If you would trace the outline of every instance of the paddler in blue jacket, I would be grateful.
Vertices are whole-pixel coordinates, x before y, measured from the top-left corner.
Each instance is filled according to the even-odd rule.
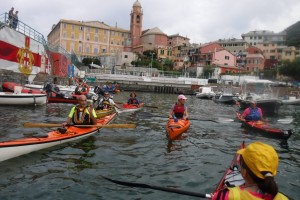
[[[136,97],[136,93],[134,92],[133,91],[130,95],[130,97],[127,102],[127,104],[132,105],[137,105],[138,106],[139,105],[139,101]]]
[[[246,109],[244,111],[242,115],[243,116],[241,116],[244,121],[254,121],[263,120],[263,116],[261,108],[257,107],[257,105],[256,101],[251,101],[250,103],[250,107],[249,107]]]
[[[177,121],[175,120],[176,118],[178,119],[182,119],[187,120],[189,116],[187,108],[184,104],[187,99],[184,95],[179,95],[177,98],[177,103],[176,103],[173,105],[171,110],[169,114],[169,118],[174,118],[174,120]],[[173,116],[174,114],[174,117]]]

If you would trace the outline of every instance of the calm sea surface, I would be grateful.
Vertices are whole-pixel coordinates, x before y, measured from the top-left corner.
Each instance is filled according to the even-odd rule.
[[[166,187],[172,187],[184,190],[202,193],[209,193],[213,191],[242,141],[249,143],[256,141],[261,141],[274,146],[280,156],[280,162],[276,179],[282,192],[286,193],[293,199],[299,199],[300,189],[300,109],[295,106],[281,106],[279,116],[268,118],[273,121],[290,115],[295,119],[292,124],[280,125],[286,129],[293,128],[295,132],[285,145],[280,139],[267,138],[259,134],[244,130],[239,122],[225,123],[217,123],[197,120],[193,120],[183,140],[178,140],[169,145],[165,133],[165,125],[170,107],[176,100],[177,95],[167,94],[139,93],[138,98],[144,101],[147,105],[158,106],[159,108],[144,108],[140,111],[133,113],[121,113],[113,123],[137,123],[138,127],[134,129],[103,129],[93,136],[83,140],[46,149],[5,161],[0,163],[0,199],[61,199],[65,200],[72,199],[172,199],[197,199],[192,197],[147,189],[124,187],[107,181],[101,178],[101,174],[115,179],[149,184]],[[29,107],[1,107],[0,141],[47,134],[48,129],[32,128],[25,128],[21,125],[25,122],[59,123],[65,120],[72,105],[64,104],[49,104],[45,106],[35,108]],[[234,118],[237,107],[214,103],[213,101],[197,99],[193,96],[188,96],[187,104],[191,118]],[[114,100],[118,102],[125,102],[130,93],[122,92],[114,96]]]

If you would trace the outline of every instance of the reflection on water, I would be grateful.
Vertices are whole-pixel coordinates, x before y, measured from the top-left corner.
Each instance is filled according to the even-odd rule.
[[[296,131],[287,142],[273,138],[268,138],[263,135],[242,128],[240,123],[236,122],[228,123],[217,123],[209,121],[191,120],[191,126],[181,139],[168,143],[165,133],[165,126],[167,119],[167,115],[172,104],[176,102],[176,95],[167,94],[139,93],[138,97],[148,105],[160,107],[159,109],[147,108],[135,113],[121,113],[113,123],[137,123],[138,127],[134,129],[102,129],[99,133],[83,140],[46,149],[6,161],[0,163],[0,170],[1,176],[0,183],[0,199],[171,199],[175,198],[184,199],[194,199],[190,197],[147,189],[135,188],[129,188],[114,184],[102,179],[100,175],[104,175],[116,179],[174,188],[203,193],[208,193],[212,192],[234,155],[241,142],[250,143],[254,141],[262,141],[274,146],[279,153],[280,163],[276,179],[281,191],[296,199],[300,184],[300,147],[299,143],[300,111],[292,106],[282,106],[278,116],[269,119],[275,121],[290,115],[295,119],[292,124],[278,125],[286,129],[292,128]],[[45,135],[49,129],[31,128],[25,128],[21,125],[26,122],[58,123],[66,120],[67,116],[72,105],[62,104],[50,104],[46,106],[34,108],[30,107],[19,108],[11,107],[1,107],[0,141],[39,135]],[[187,103],[191,118],[216,118],[221,117],[234,119],[237,108],[233,106],[217,104],[210,100],[201,100],[189,95]],[[120,102],[126,102],[130,93],[122,92],[114,96],[114,100]]]

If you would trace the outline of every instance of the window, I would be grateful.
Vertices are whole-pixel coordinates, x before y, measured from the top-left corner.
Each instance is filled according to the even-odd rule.
[[[75,28],[75,25],[72,25],[72,30],[76,29]]]
[[[225,60],[229,60],[230,59],[229,56],[225,56]]]
[[[64,30],[67,26],[64,22],[63,25]]]
[[[75,39],[75,36],[73,32],[71,35],[72,40],[73,39]]]
[[[128,58],[128,55],[124,55],[124,58]]]
[[[89,53],[90,49],[87,45],[86,49],[86,53]]]
[[[98,37],[95,37],[95,42],[98,42]]]
[[[74,52],[74,43],[72,43],[71,42],[70,47],[71,52]]]
[[[98,54],[98,48],[94,48],[94,54]]]

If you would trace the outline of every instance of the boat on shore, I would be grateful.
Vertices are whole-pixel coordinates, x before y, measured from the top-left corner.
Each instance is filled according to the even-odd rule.
[[[97,124],[100,127],[94,126],[85,127],[67,126],[63,133],[60,129],[50,131],[43,137],[35,137],[25,138],[8,141],[4,141],[0,142],[0,162],[26,154],[43,149],[44,149],[65,143],[80,139],[85,138],[94,134],[98,132],[102,128],[101,126],[109,123],[117,116],[117,112],[112,114],[104,117],[100,119],[98,119]]]
[[[178,121],[173,119],[168,119],[167,123],[166,124],[166,131],[167,137],[170,142],[178,138],[189,128],[190,124],[190,120],[178,119]]]

